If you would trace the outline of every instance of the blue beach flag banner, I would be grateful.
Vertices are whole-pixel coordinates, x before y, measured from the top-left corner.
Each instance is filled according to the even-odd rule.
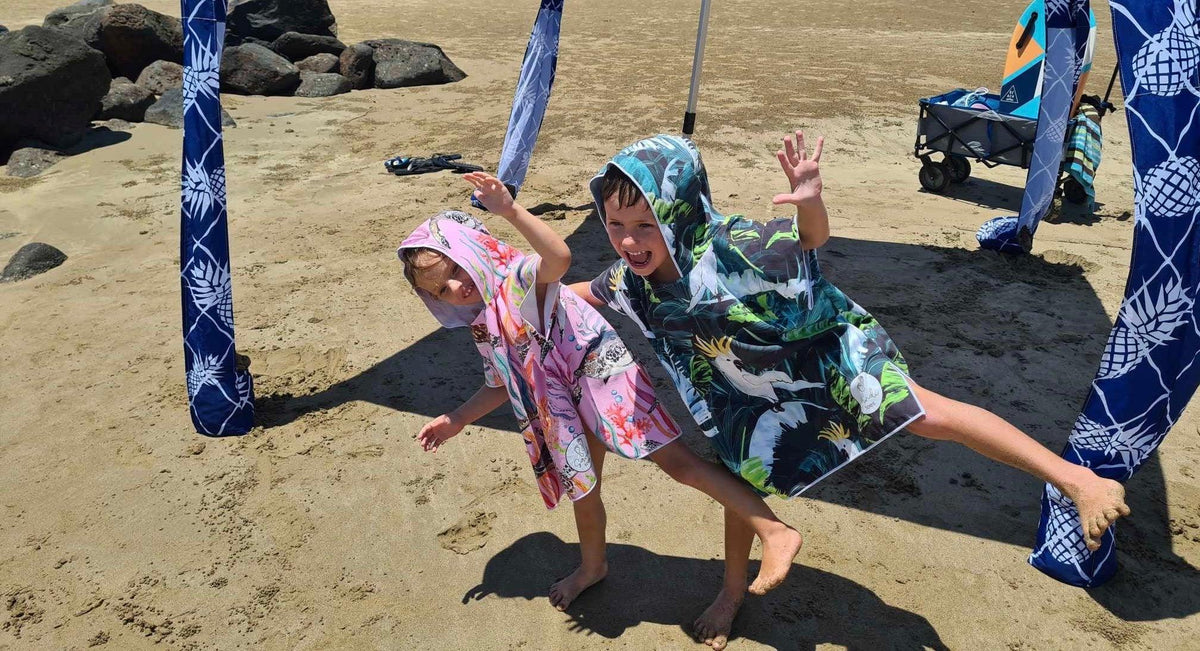
[[[542,0],[525,53],[499,162],[497,177],[513,191],[514,196],[523,186],[532,153],[535,146],[554,82],[564,0]]]
[[[999,217],[984,223],[978,231],[977,238],[982,248],[1017,253],[1028,251],[1039,223],[1051,206],[1062,162],[1066,132],[1079,79],[1090,65],[1090,4],[1088,0],[1045,0],[1046,46],[1041,97],[1038,113],[1038,124],[1033,153],[1027,176],[1020,214],[1015,217]]]
[[[1132,146],[1135,197],[1133,250],[1126,292],[1090,392],[1062,456],[1101,475],[1124,483],[1152,455],[1189,401],[1200,380],[1200,325],[1197,321],[1196,299],[1200,277],[1200,110],[1200,26],[1197,20],[1196,0],[1148,2],[1140,0],[1111,0],[1112,21]],[[1084,545],[1073,503],[1050,485],[1045,486],[1037,543],[1029,562],[1043,572],[1065,583],[1085,587],[1101,585],[1117,570],[1114,528],[1105,532],[1100,549],[1090,553]]]
[[[223,156],[220,95],[220,65],[225,32],[226,0],[183,0],[184,62],[183,92],[184,116],[181,207],[181,247],[180,264],[186,381],[191,418],[198,433],[213,436],[243,434],[251,429],[254,418],[254,401],[250,372],[236,368],[231,278],[227,226],[225,169]]]

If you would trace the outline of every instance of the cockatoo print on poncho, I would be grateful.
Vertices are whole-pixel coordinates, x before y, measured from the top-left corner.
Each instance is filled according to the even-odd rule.
[[[681,279],[658,285],[634,274],[621,259],[591,283],[592,294],[639,324],[691,412],[728,468],[763,493],[794,496],[924,413],[907,381],[907,364],[878,321],[823,278],[813,252],[804,250],[792,217],[760,223],[738,215],[721,215],[712,205],[707,177],[695,144],[681,137],[660,135],[638,142],[619,153],[591,182],[592,195],[603,220],[602,178],[611,165],[633,180],[654,213]]]

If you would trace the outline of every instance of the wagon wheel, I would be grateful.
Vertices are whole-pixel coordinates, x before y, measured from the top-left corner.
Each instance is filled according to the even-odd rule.
[[[965,157],[957,156],[948,156],[944,162],[948,169],[950,180],[953,183],[960,183],[966,180],[970,176],[971,170],[971,164]]]
[[[1081,205],[1087,202],[1087,194],[1085,189],[1074,177],[1068,177],[1063,184],[1063,194],[1067,200],[1076,205]]]
[[[918,177],[923,188],[930,192],[937,193],[942,193],[946,189],[950,182],[950,173],[947,165],[943,163],[939,163],[930,162],[922,165]]]

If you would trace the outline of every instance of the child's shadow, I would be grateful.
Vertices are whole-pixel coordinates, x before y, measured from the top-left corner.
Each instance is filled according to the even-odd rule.
[[[352,401],[363,401],[389,408],[433,417],[450,411],[457,407],[478,388],[482,378],[482,364],[469,332],[465,328],[453,329],[439,329],[358,374],[310,393],[279,392],[260,396],[256,399],[256,423],[266,429],[286,425],[311,413],[332,409]],[[497,429],[518,432],[511,410],[506,406],[480,419],[476,424]]]
[[[865,587],[834,574],[795,564],[785,584],[762,598],[749,595],[734,624],[734,638],[745,638],[780,649],[811,649],[822,643],[852,648],[947,648],[932,625],[923,617],[885,603]],[[634,545],[609,543],[609,576],[579,597],[567,611],[574,630],[613,639],[643,622],[677,626],[689,636],[692,622],[717,593],[723,570],[722,561],[659,555]],[[463,596],[463,604],[494,594],[503,598],[546,599],[550,583],[569,572],[578,557],[578,544],[567,544],[551,533],[539,532],[521,538],[489,560],[480,583]]]

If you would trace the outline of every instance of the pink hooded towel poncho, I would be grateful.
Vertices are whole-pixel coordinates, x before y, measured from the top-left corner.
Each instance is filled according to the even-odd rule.
[[[581,499],[598,482],[585,437],[590,430],[612,451],[627,458],[642,458],[678,437],[680,429],[657,400],[650,380],[609,324],[593,308],[554,281],[545,287],[544,309],[538,310],[536,275],[540,256],[529,256],[490,235],[482,223],[464,212],[446,211],[422,223],[399,247],[398,254],[409,248],[429,248],[448,257],[470,274],[483,303],[462,307],[438,300],[419,288],[417,292],[441,325],[448,328],[469,326],[483,361],[486,385],[506,388],[519,424],[542,498],[549,509],[555,507],[564,494],[571,500]]]

